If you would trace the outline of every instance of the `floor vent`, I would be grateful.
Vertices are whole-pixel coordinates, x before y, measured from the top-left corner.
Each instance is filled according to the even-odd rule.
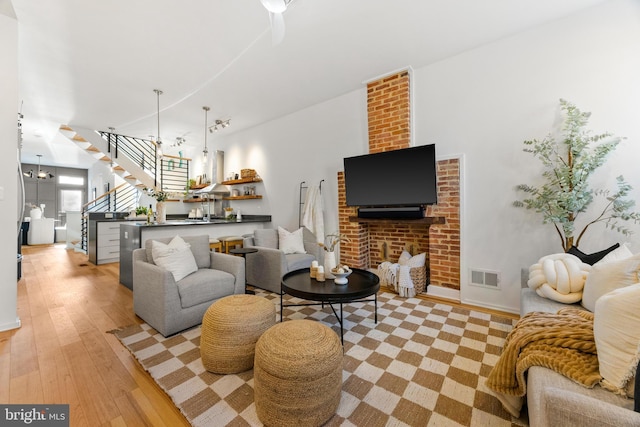
[[[476,285],[492,288],[500,288],[500,273],[495,271],[475,269],[471,269],[471,284]]]

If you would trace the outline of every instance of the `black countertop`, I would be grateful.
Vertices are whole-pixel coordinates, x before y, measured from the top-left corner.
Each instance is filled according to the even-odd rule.
[[[161,224],[154,223],[150,224],[139,222],[132,222],[128,225],[139,227],[162,227],[204,225],[220,225],[227,224],[250,223],[271,222],[271,215],[243,215],[241,221],[237,221],[236,219],[230,220],[222,218],[213,218],[208,221],[197,219],[190,219],[186,218],[182,219],[168,219],[165,223]],[[140,219],[136,221],[141,221],[144,219]]]

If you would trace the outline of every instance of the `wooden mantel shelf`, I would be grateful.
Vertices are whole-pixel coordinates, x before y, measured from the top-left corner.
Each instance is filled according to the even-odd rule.
[[[446,223],[445,217],[434,217],[412,218],[362,218],[355,216],[349,216],[349,222],[365,223],[392,224],[396,224],[400,223],[405,224],[424,225],[426,226],[444,224]]]

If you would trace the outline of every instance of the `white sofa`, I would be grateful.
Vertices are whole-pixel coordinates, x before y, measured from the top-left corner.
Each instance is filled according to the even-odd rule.
[[[634,400],[622,397],[597,386],[592,389],[588,389],[549,369],[535,366],[528,369],[526,402],[528,410],[529,422],[531,427],[557,427],[611,426],[622,427],[640,426],[640,413],[634,411]],[[579,303],[570,305],[561,303],[541,297],[526,285],[529,273],[528,269],[523,269],[522,274],[521,305],[521,316],[531,312],[539,311],[555,313],[562,308],[569,307],[585,310]],[[638,399],[638,390],[636,386],[636,399]]]

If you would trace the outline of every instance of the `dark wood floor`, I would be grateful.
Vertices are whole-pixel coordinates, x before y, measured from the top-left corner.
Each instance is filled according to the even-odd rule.
[[[131,291],[118,283],[119,263],[97,266],[88,262],[87,256],[67,249],[59,245],[23,246],[23,277],[18,283],[18,314],[22,324],[21,328],[0,333],[0,402],[16,404],[70,404],[71,426],[188,426],[189,424],[174,406],[169,398],[139,366],[129,353],[109,331],[124,326],[141,322],[133,313]]]

